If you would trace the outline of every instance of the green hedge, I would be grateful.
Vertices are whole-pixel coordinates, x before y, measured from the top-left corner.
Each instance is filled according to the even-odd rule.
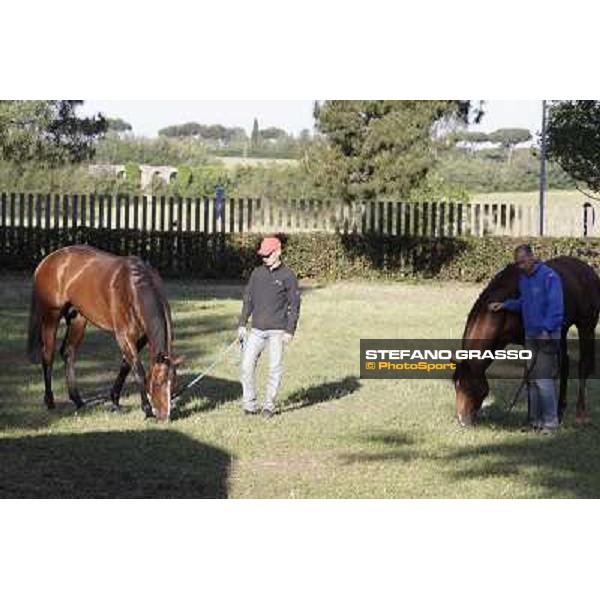
[[[410,238],[376,235],[340,235],[332,233],[298,233],[280,236],[283,242],[285,262],[302,278],[326,280],[371,279],[404,280],[413,278],[433,278],[477,282],[486,280],[511,260],[515,246],[521,243],[529,242],[543,259],[564,254],[578,256],[600,270],[600,240],[564,238],[505,238],[501,237],[433,239],[429,238]],[[33,270],[44,256],[65,245],[85,243],[122,255],[139,255],[158,268],[164,276],[224,279],[246,278],[259,261],[255,253],[262,237],[257,234],[212,234],[102,230],[83,228],[63,230],[33,230],[21,228],[5,228],[0,231],[0,268],[12,270]]]
[[[514,238],[500,237],[435,239],[427,238],[403,238],[388,236],[340,236],[333,234],[318,234],[310,235],[298,234],[290,237],[285,246],[286,263],[302,276],[320,279],[338,280],[358,278],[400,280],[410,278],[433,278],[474,282],[486,281],[513,259],[514,248],[521,243],[529,243],[541,258],[546,259],[561,255],[577,256],[600,270],[600,239],[548,238]]]

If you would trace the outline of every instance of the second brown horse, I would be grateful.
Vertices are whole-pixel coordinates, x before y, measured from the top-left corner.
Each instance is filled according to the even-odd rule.
[[[84,404],[76,387],[74,367],[75,354],[83,338],[87,321],[114,334],[123,356],[121,367],[111,392],[112,403],[117,407],[124,382],[132,367],[141,395],[141,406],[146,416],[165,420],[169,418],[171,407],[171,392],[177,364],[182,361],[172,355],[173,331],[169,305],[158,273],[137,257],[120,257],[84,245],[65,247],[47,256],[35,270],[29,325],[28,353],[31,362],[42,363],[45,386],[44,402],[49,409],[55,408],[52,387],[52,374],[57,331],[61,318],[66,318],[67,329],[60,352],[65,362],[69,397],[79,409]],[[151,364],[146,376],[139,353],[147,343],[149,347]]]
[[[558,406],[559,418],[562,419],[566,404],[567,381],[570,369],[566,338],[569,328],[574,325],[578,330],[580,358],[578,368],[579,387],[576,417],[579,422],[587,421],[586,408],[586,380],[595,368],[595,331],[600,311],[600,279],[592,267],[576,258],[564,256],[549,260],[545,263],[558,273],[562,281],[564,300],[564,325],[561,332],[560,390]],[[519,314],[506,311],[492,312],[488,309],[489,302],[502,302],[508,298],[518,296],[519,269],[515,264],[511,264],[497,274],[479,296],[469,313],[465,327],[462,344],[463,349],[495,350],[503,348],[509,344],[524,344],[525,338],[522,320]],[[489,391],[489,387],[485,373],[492,360],[466,360],[458,363],[454,376],[457,417],[461,425],[471,425]]]

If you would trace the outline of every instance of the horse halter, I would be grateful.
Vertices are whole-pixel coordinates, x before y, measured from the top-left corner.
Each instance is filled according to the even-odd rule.
[[[159,352],[156,357],[155,363],[158,364],[164,364],[168,366],[170,368],[172,365],[172,361],[169,356],[161,352]]]

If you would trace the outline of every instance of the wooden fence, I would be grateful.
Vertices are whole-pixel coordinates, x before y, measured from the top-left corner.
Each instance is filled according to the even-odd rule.
[[[227,233],[250,232],[294,232],[309,231],[375,233],[403,236],[450,237],[496,235],[519,236],[536,236],[539,230],[539,215],[537,206],[520,204],[440,201],[414,203],[382,200],[357,201],[350,206],[333,200],[295,200],[271,201],[264,199],[226,199],[221,206],[216,206],[214,199],[142,196],[122,197],[83,195],[54,195],[1,193],[0,198],[0,226],[42,230],[60,230],[82,228],[113,230],[135,230],[145,232]],[[549,209],[545,221],[545,234],[551,236],[594,236],[600,234],[600,218],[597,226],[591,212],[584,213],[583,208],[576,204],[569,208]]]

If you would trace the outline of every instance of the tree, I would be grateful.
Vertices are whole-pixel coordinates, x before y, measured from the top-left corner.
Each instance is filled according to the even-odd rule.
[[[261,136],[258,121],[256,118],[254,120],[252,133],[250,142],[251,148],[255,149],[260,146]]]
[[[299,136],[299,140],[304,143],[305,142],[309,142],[311,139],[311,133],[309,129],[305,128],[300,131]]]
[[[468,101],[334,101],[315,104],[316,127],[323,137],[313,148],[305,163],[317,183],[328,188],[331,193],[348,201],[352,199],[391,195],[402,198],[406,198],[425,183],[427,175],[435,161],[434,149],[438,139],[446,131],[469,118],[472,108]]]
[[[163,128],[158,131],[159,136],[172,137],[192,137],[201,135],[203,130],[204,126],[194,122],[189,122],[179,125],[173,125]]]
[[[76,108],[84,102],[69,100],[55,100],[53,101],[0,101],[0,158],[20,165],[27,163],[42,164],[53,167],[65,164],[82,162],[92,158],[95,151],[95,143],[107,131],[107,120],[100,114],[91,117],[81,118],[76,116]]]
[[[229,128],[219,124],[207,125],[194,122],[168,126],[158,131],[160,136],[175,138],[200,138],[205,141],[214,142],[221,142],[228,145],[233,142],[241,145],[246,139],[246,134],[244,129],[240,127],[235,127]]]
[[[132,126],[128,123],[120,118],[108,118],[107,121],[108,130],[120,133],[128,131],[132,131]]]
[[[453,140],[456,142],[463,142],[468,144],[470,152],[473,153],[477,144],[479,144],[490,141],[490,134],[484,132],[472,131],[456,131],[453,136]]]
[[[512,153],[516,144],[528,141],[532,138],[530,131],[528,129],[518,128],[502,128],[504,129],[499,129],[490,134],[489,138],[491,142],[499,143],[507,152],[507,162],[509,163],[512,156]]]
[[[275,127],[271,127],[261,130],[260,131],[260,135],[262,139],[271,139],[275,140],[288,137],[288,135],[286,131],[280,128]]]
[[[552,103],[550,107],[547,131],[547,145],[548,157],[557,161],[566,172],[576,180],[585,184],[595,192],[600,192],[600,101],[594,100],[572,100]]]

